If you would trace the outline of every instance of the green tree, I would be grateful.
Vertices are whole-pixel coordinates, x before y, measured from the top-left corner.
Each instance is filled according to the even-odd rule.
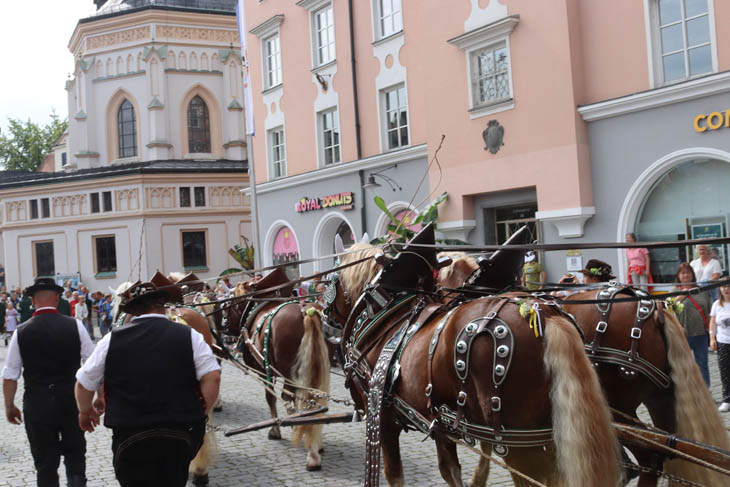
[[[44,158],[50,151],[57,139],[61,136],[68,126],[68,120],[61,120],[56,113],[52,111],[50,123],[44,125],[35,123],[29,119],[25,122],[18,119],[8,118],[8,130],[4,133],[0,128],[0,163],[6,170],[35,171],[42,162]]]

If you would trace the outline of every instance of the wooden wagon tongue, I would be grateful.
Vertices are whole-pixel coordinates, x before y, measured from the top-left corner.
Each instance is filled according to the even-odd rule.
[[[477,286],[500,291],[513,286],[517,283],[524,262],[525,250],[517,250],[507,249],[511,245],[521,245],[530,243],[530,233],[527,226],[523,226],[519,230],[512,234],[508,240],[504,242],[503,247],[495,252],[489,257],[482,257],[478,259],[479,268],[467,281],[465,285]]]

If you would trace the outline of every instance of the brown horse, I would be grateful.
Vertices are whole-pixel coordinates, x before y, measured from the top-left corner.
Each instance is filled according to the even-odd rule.
[[[661,308],[655,309],[641,325],[642,330],[637,345],[637,359],[628,360],[639,303],[629,302],[613,302],[605,318],[597,306],[588,304],[564,304],[564,309],[573,315],[584,334],[588,356],[594,363],[604,392],[617,422],[631,424],[639,405],[645,404],[656,427],[679,436],[726,449],[730,446],[727,434],[711,396],[705,386],[688,345],[681,326],[672,313]],[[463,254],[451,253],[452,265],[439,271],[439,283],[443,288],[458,289],[477,267],[476,260]],[[680,460],[669,460],[663,465],[667,472],[707,486],[725,485],[727,479],[719,474]],[[649,468],[657,467],[657,459],[648,451],[630,447],[641,466]],[[489,462],[482,458],[470,485],[484,486],[488,475]],[[639,487],[653,487],[657,485],[657,474],[642,472],[639,478]],[[586,300],[603,299],[596,290],[571,295],[568,300]],[[607,323],[600,340],[593,350],[598,325],[602,320]],[[625,290],[618,298],[634,295],[635,291]],[[444,291],[444,297],[450,298],[455,294]]]
[[[251,281],[237,284],[233,294],[242,299],[234,301],[226,310],[229,328],[240,330],[241,335],[238,346],[247,365],[257,370],[271,387],[267,387],[265,394],[272,418],[277,418],[276,396],[271,392],[278,376],[282,375],[285,380],[282,398],[287,404],[287,411],[292,412],[296,409],[311,408],[312,400],[323,406],[327,403],[326,398],[315,397],[306,390],[310,388],[329,393],[329,376],[330,364],[328,348],[322,330],[320,315],[321,307],[314,305],[302,305],[296,301],[264,301],[248,310],[253,303],[242,298],[256,290]],[[293,440],[296,445],[302,438],[308,451],[306,468],[311,471],[321,469],[321,458],[319,452],[322,447],[322,424],[295,427]],[[271,428],[268,434],[269,439],[281,439],[280,427],[276,425]]]
[[[191,461],[189,469],[192,476],[193,485],[207,485],[209,480],[208,469],[213,463],[217,455],[217,442],[214,430],[206,431],[203,443],[195,458]],[[202,334],[205,341],[209,346],[213,346],[213,336],[208,325],[206,318],[194,309],[183,307],[169,307],[166,312],[167,316],[171,321],[188,326]],[[127,281],[117,288],[114,304],[114,313],[115,321],[120,325],[128,323],[134,316],[125,314],[119,316],[120,295],[133,284]],[[211,413],[208,414],[208,423],[212,420]]]
[[[678,436],[725,449],[730,449],[727,431],[701,375],[688,344],[682,327],[672,312],[659,305],[637,328],[637,308],[645,306],[651,310],[650,300],[642,302],[613,302],[608,313],[591,304],[564,304],[564,309],[573,315],[584,332],[588,356],[594,363],[610,406],[617,411],[613,418],[618,422],[631,424],[630,418],[637,418],[636,411],[640,404],[645,404],[656,427]],[[664,463],[664,471],[708,487],[728,485],[726,476],[681,460],[669,460]],[[657,463],[651,452],[629,447],[641,466],[650,467]],[[605,299],[599,290],[579,293],[571,296],[567,300],[582,300]],[[638,486],[656,487],[658,476],[649,473],[641,473]],[[635,353],[630,362],[627,356],[632,348],[634,342]],[[618,292],[616,298],[627,297],[624,293]]]
[[[521,316],[519,303],[514,295],[477,299],[450,309],[431,304],[426,296],[407,293],[396,296],[380,311],[373,303],[386,301],[376,284],[366,287],[380,267],[373,258],[381,251],[366,244],[356,244],[342,260],[343,266],[364,258],[370,259],[340,271],[328,312],[346,324],[342,340],[351,395],[361,409],[368,411],[369,421],[382,424],[380,437],[368,436],[368,442],[380,441],[384,460],[384,473],[390,486],[404,485],[398,437],[405,428],[428,432],[436,440],[440,473],[449,486],[463,486],[454,437],[472,445],[481,440],[494,444],[509,466],[547,485],[592,486],[615,486],[619,483],[618,448],[609,412],[595,373],[583,350],[583,343],[577,329],[555,307],[539,306],[540,334]],[[380,389],[371,390],[382,372],[381,351],[390,349],[396,338],[401,340],[392,368],[400,373],[385,386],[393,406],[377,410]],[[377,469],[373,477],[369,476],[366,485],[377,485]],[[370,449],[369,463],[379,466],[379,457],[373,457]],[[520,477],[512,475],[516,485],[528,485]]]

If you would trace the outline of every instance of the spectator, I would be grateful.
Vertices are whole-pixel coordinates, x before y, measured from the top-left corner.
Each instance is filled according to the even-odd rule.
[[[19,314],[19,325],[25,322],[31,318],[34,311],[34,309],[31,297],[26,293],[14,306]],[[12,292],[11,294],[11,303],[12,301]]]
[[[647,284],[651,283],[650,274],[650,257],[648,248],[627,248],[625,251],[626,255],[629,283],[636,285],[641,285],[642,290],[647,291]],[[633,243],[637,242],[635,233],[628,233],[625,237],[626,243]]]
[[[18,292],[14,289],[12,289],[10,295],[10,300],[12,301],[13,305],[17,307],[17,306],[19,299]]]
[[[88,317],[88,311],[84,300],[78,299],[74,305],[73,312],[73,316],[83,324],[92,339],[94,338],[93,334],[90,327]]]
[[[522,286],[526,288],[529,291],[537,290],[541,288],[541,284],[546,280],[546,274],[540,262],[537,261],[535,251],[529,251],[525,253],[522,277]]]
[[[4,265],[2,264],[0,264],[0,284],[3,288],[5,284],[5,272]]]
[[[68,301],[72,299],[71,290],[66,290],[63,294],[59,300],[58,311],[62,314],[67,316],[71,316],[71,307]]]
[[[683,327],[686,334],[688,343],[693,352],[697,364],[707,385],[710,386],[710,380],[708,362],[708,354],[709,338],[708,334],[709,322],[710,297],[708,293],[703,292],[698,294],[678,296],[674,299],[678,302],[683,302],[683,310],[678,314],[678,318]],[[696,277],[691,265],[684,261],[679,267],[675,277],[675,282],[682,283],[672,291],[693,289]]]
[[[6,331],[11,337],[18,326],[18,312],[10,302],[7,306],[7,309],[4,314],[5,314],[7,318],[6,325]]]
[[[102,338],[107,332],[111,331],[113,325],[112,308],[111,303],[112,299],[111,294],[107,294],[100,302],[99,306],[100,326],[100,331]]]
[[[75,313],[76,309],[76,304],[78,304],[80,300],[79,298],[79,294],[76,290],[71,293],[71,301],[70,299],[69,304],[71,311],[71,315],[72,317],[76,317]]]
[[[712,251],[709,245],[704,244],[696,246],[698,258],[692,260],[690,264],[694,270],[698,283],[707,283],[719,279],[721,276],[722,271],[720,263],[717,259],[712,258]],[[709,292],[713,300],[718,299],[717,289],[713,289]]]
[[[730,411],[730,285],[723,285],[719,291],[719,298],[713,303],[710,314],[710,348],[718,352],[718,365],[722,386],[722,402],[719,408],[719,412],[726,412]]]

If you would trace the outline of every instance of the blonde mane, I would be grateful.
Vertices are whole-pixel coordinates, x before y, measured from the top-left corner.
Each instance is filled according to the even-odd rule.
[[[463,252],[445,251],[437,254],[437,259],[440,259],[444,257],[448,257],[452,259],[452,264],[439,270],[438,279],[441,284],[445,283],[453,274],[457,267],[457,263],[462,262],[468,267],[470,271],[474,271],[478,267],[477,260]]]
[[[174,283],[178,282],[185,277],[185,274],[181,272],[177,271],[168,274],[167,278]]]
[[[112,316],[115,323],[119,315],[119,308],[121,304],[122,300],[122,295],[127,289],[134,284],[131,282],[123,282],[118,286],[116,290],[113,294],[112,305]]]
[[[344,269],[340,271],[341,282],[346,292],[355,300],[362,292],[366,285],[374,276],[379,266],[373,257],[379,253],[381,253],[381,249],[368,243],[357,243],[351,247],[347,253],[341,258],[341,265],[345,265],[361,259],[370,257],[370,259],[360,263]]]

